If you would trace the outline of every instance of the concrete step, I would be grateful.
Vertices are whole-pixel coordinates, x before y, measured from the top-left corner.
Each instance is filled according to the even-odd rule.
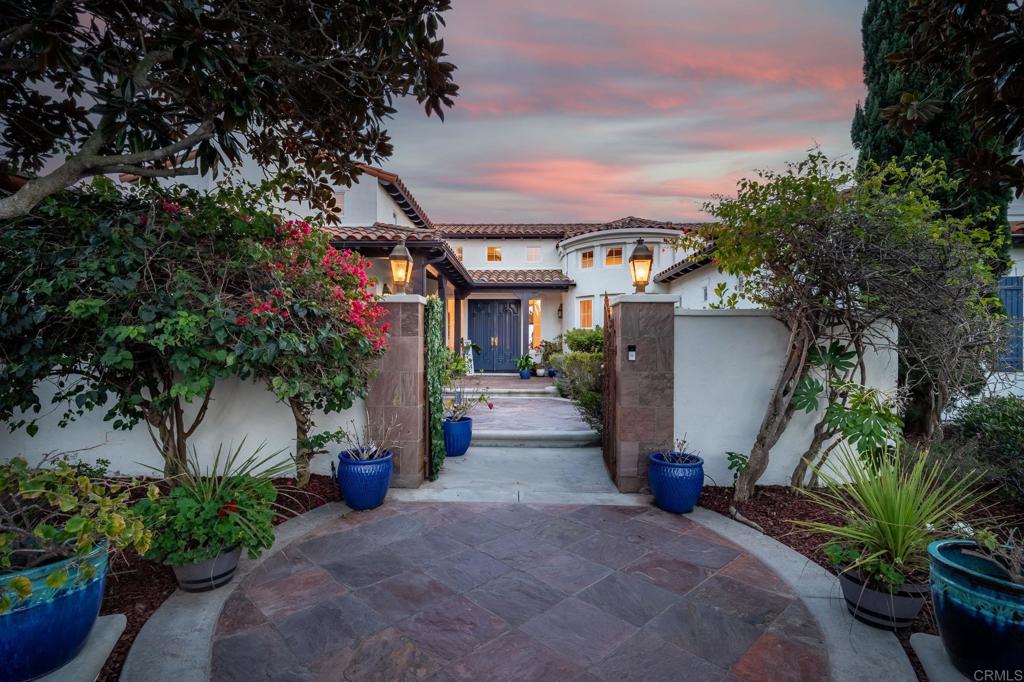
[[[527,387],[521,388],[478,388],[476,387],[463,389],[463,396],[470,398],[475,397],[482,392],[490,396],[539,397],[559,397],[557,388],[553,386],[547,386],[539,388],[531,388]],[[448,397],[453,396],[455,392],[451,390],[447,390],[444,395]]]
[[[505,430],[487,429],[483,430],[473,429],[472,445],[476,447],[531,448],[566,448],[589,447],[600,445],[600,437],[594,430]]]

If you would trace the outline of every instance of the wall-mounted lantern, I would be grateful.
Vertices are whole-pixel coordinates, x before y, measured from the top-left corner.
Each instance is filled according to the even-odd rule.
[[[639,238],[629,258],[629,262],[632,280],[635,287],[636,293],[644,293],[646,287],[649,282],[653,263],[653,252],[644,242],[644,238]]]
[[[403,240],[393,248],[389,255],[389,261],[392,273],[392,278],[397,290],[403,293],[405,292],[405,288],[411,280],[412,266],[413,264],[411,255],[405,244],[405,240]]]
[[[561,320],[562,318],[563,320],[563,305],[560,303],[557,309],[557,319]]]

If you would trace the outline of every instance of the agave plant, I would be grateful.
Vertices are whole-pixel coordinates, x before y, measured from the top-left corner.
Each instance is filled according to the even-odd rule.
[[[938,469],[928,465],[925,452],[901,453],[901,447],[895,447],[872,459],[873,466],[866,466],[864,458],[846,448],[820,474],[821,489],[798,489],[822,508],[843,519],[842,525],[813,521],[793,521],[796,525],[828,538],[824,550],[831,560],[844,571],[857,571],[873,584],[894,589],[912,579],[926,575],[928,563],[927,547],[930,541],[950,535],[955,527],[989,494],[976,488],[980,476],[973,472],[957,478],[942,477]]]

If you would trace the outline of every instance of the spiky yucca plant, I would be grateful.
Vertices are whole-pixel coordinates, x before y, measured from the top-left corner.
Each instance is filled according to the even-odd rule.
[[[881,455],[864,458],[848,450],[841,452],[820,475],[821,488],[798,490],[821,507],[843,519],[842,525],[813,521],[793,521],[796,525],[826,537],[825,551],[831,560],[844,571],[857,571],[873,585],[894,590],[906,582],[926,575],[928,562],[927,547],[930,541],[952,535],[954,523],[961,522],[989,493],[977,488],[979,476],[973,472],[958,478],[942,478],[938,469],[928,465],[925,452],[901,453],[898,447]]]

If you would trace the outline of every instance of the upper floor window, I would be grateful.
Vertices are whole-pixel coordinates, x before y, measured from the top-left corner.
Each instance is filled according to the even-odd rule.
[[[594,251],[592,250],[581,251],[580,258],[580,265],[581,269],[588,269],[593,268],[594,264]]]
[[[454,247],[454,252],[456,256],[459,261],[463,261],[464,257],[464,248],[461,246]]]
[[[541,246],[527,246],[526,253],[526,258],[527,262],[532,263],[536,263],[541,261]]]
[[[501,262],[502,258],[501,247],[487,247],[486,258],[488,262]]]
[[[618,266],[623,264],[623,248],[620,246],[613,246],[611,247],[607,247],[605,254],[605,266]]]

